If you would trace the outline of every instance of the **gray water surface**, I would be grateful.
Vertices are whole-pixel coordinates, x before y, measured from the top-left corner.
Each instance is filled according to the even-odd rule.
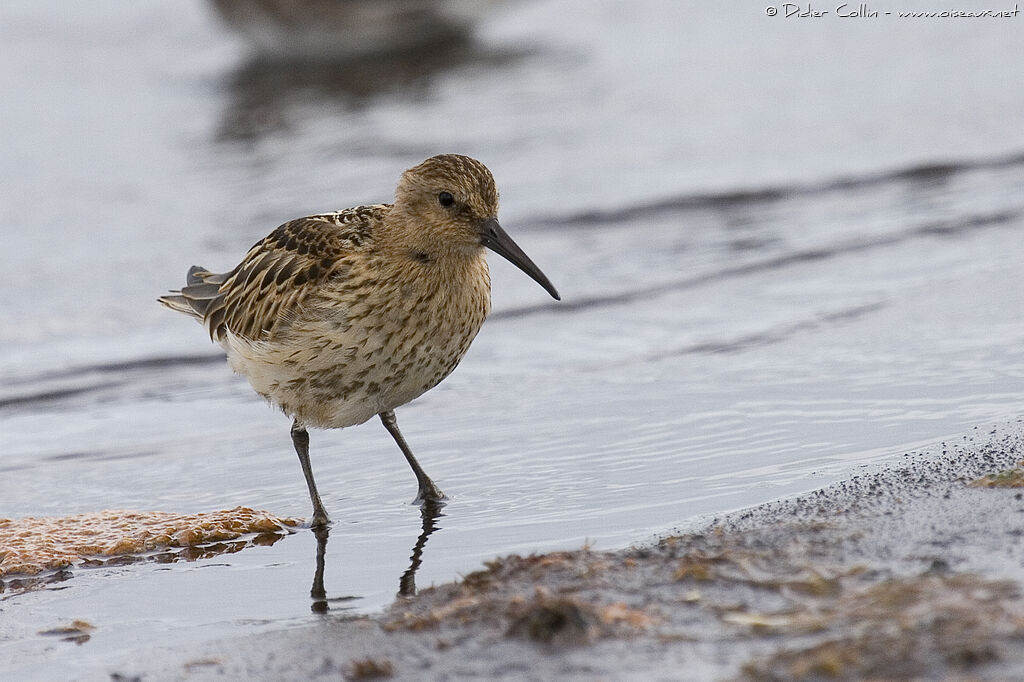
[[[313,467],[333,519],[323,575],[330,613],[366,613],[390,603],[419,543],[418,587],[453,580],[495,555],[580,547],[619,548],[679,523],[818,487],[863,467],[1021,413],[1024,398],[1024,49],[1019,22],[770,20],[760,7],[722,9],[677,2],[525,2],[490,15],[473,39],[415,55],[399,54],[334,66],[258,63],[201,3],[146,1],[131,4],[6,2],[0,10],[1,99],[0,269],[0,517],[59,516],[108,508],[196,512],[247,505],[285,516],[307,516],[308,502],[286,421],[229,371],[198,325],[160,309],[154,297],[181,284],[189,264],[230,269],[251,244],[289,217],[389,199],[400,171],[436,152],[462,152],[484,160],[500,183],[503,224],[560,289],[560,304],[501,259],[491,258],[495,311],[458,370],[439,387],[397,413],[401,427],[427,471],[452,498],[424,544],[413,476],[380,423],[311,435]],[[40,590],[0,592],[0,667],[25,678],[104,677],[147,651],[308,623],[317,546],[309,530],[272,544],[201,561],[79,569]],[[81,647],[36,634],[78,618],[98,628]]]

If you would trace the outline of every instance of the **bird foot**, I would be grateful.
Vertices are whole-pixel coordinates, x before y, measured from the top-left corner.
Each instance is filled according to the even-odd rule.
[[[329,518],[325,512],[319,512],[315,511],[308,523],[312,529],[325,529],[329,527],[331,522]]]
[[[412,503],[419,506],[432,505],[443,506],[448,499],[448,497],[432,483],[428,485],[420,487],[417,496]]]

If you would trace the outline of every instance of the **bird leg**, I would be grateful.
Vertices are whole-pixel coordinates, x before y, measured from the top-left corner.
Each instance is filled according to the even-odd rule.
[[[379,413],[382,423],[394,439],[403,453],[417,478],[419,490],[415,502],[419,503],[428,502],[438,503],[447,498],[444,494],[433,482],[420,466],[410,449],[400,431],[393,411]]]
[[[303,473],[305,477],[313,508],[313,515],[311,521],[311,526],[316,527],[326,526],[329,522],[329,518],[318,493],[311,468],[309,457],[309,436],[305,427],[296,419],[291,428],[291,434],[294,446],[299,458]]]

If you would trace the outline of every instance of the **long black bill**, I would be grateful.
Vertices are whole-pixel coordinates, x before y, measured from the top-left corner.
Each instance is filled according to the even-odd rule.
[[[497,253],[516,266],[539,284],[556,300],[561,300],[557,290],[539,268],[522,250],[503,229],[495,218],[489,218],[480,226],[481,241],[483,245]]]

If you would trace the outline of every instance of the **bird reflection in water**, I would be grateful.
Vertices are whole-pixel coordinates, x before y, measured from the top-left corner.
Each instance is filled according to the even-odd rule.
[[[452,39],[468,36],[477,24],[499,3],[495,0],[210,0],[210,4],[226,25],[245,39],[259,56],[274,59],[328,59],[347,58],[412,47],[441,44]]]
[[[313,112],[331,112],[333,108],[343,111],[358,110],[371,104],[378,96],[391,95],[409,101],[421,99],[428,94],[437,75],[468,65],[500,66],[510,63],[525,53],[521,51],[482,48],[469,39],[463,38],[429,48],[413,48],[379,55],[342,60],[269,60],[254,58],[236,69],[228,78],[225,86],[228,100],[217,129],[216,140],[223,142],[255,142],[270,134],[289,131],[297,121],[301,121]]]
[[[422,557],[426,543],[431,534],[439,530],[438,521],[442,516],[443,502],[428,500],[421,503],[421,530],[412,549],[409,566],[400,577],[398,595],[405,597],[414,595],[416,591],[415,576],[422,562]],[[316,568],[310,594],[312,599],[311,610],[315,613],[327,613],[330,609],[330,603],[345,602],[359,599],[354,596],[342,596],[328,599],[324,582],[326,550],[330,528],[326,525],[311,528],[317,540]]]
[[[499,67],[524,55],[524,51],[488,48],[474,41],[473,28],[495,4],[486,0],[402,0],[346,2],[331,0],[212,0],[213,6],[232,30],[249,40],[253,55],[229,77],[226,87],[230,99],[219,126],[217,140],[253,142],[270,133],[289,130],[293,122],[332,105],[346,110],[363,108],[377,96],[389,94],[404,100],[418,100],[428,93],[436,76],[469,65]]]

